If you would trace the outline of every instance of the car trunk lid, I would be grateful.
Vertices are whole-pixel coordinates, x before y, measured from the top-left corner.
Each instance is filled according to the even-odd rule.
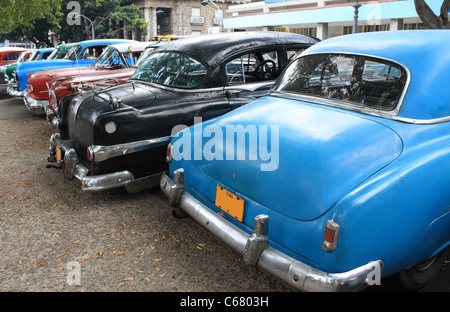
[[[238,195],[248,198],[291,218],[302,220],[312,220],[323,214],[344,196],[364,180],[394,160],[402,152],[402,142],[399,136],[391,129],[363,115],[329,107],[275,97],[265,97],[217,119],[196,126],[197,130],[201,127],[211,126],[209,136],[204,133],[199,144],[200,136],[194,134],[194,151],[202,143],[203,161],[194,160],[194,165],[201,171]],[[245,160],[239,160],[238,133],[232,139],[227,133],[237,132],[247,129],[245,148]],[[253,127],[259,133],[257,149],[251,147],[251,136],[255,133]],[[219,136],[223,135],[223,144],[214,144]],[[203,159],[214,157],[224,160],[212,162]],[[233,149],[234,157],[231,157],[230,149]],[[267,141],[262,135],[266,132]]]

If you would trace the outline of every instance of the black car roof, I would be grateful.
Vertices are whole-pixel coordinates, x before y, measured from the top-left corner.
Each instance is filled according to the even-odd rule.
[[[206,35],[196,36],[169,42],[154,51],[181,51],[203,61],[213,68],[217,66],[226,57],[233,54],[237,51],[245,50],[251,48],[257,47],[297,44],[311,45],[318,42],[314,39],[300,34],[280,32],[234,32],[232,33],[224,33],[212,35]]]

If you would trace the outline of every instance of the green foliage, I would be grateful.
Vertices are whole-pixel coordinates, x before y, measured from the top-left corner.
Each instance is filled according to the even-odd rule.
[[[133,4],[129,5],[127,0],[78,0],[81,6],[81,13],[93,21],[95,32],[95,37],[99,39],[102,38],[117,38],[122,37],[124,31],[135,31],[139,35],[147,35],[148,23],[142,18],[142,14],[139,7]],[[69,41],[78,41],[90,38],[90,23],[82,18],[82,25],[78,26],[75,25],[71,26],[64,22],[61,22],[62,28],[59,32],[61,40]],[[63,0],[62,7],[65,19],[70,10],[65,8],[70,0]]]
[[[35,41],[45,41],[49,30],[59,34],[61,41],[71,42],[85,40],[91,38],[91,27],[89,22],[81,17],[81,25],[68,25],[67,20],[67,15],[73,11],[72,7],[67,8],[67,4],[73,0],[0,0],[0,39],[5,38],[14,39],[23,38]],[[142,18],[142,14],[139,7],[126,0],[75,0],[80,4],[81,14],[93,21],[95,32],[95,38],[118,38],[123,37],[123,31],[133,31],[140,35],[147,35],[148,23]]]
[[[0,33],[4,34],[12,32],[20,27],[33,27],[37,20],[45,18],[48,23],[55,27],[58,27],[58,19],[61,15],[60,9],[62,0],[0,0]]]

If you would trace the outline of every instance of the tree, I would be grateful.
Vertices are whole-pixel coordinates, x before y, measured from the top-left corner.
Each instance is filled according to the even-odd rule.
[[[129,4],[128,0],[77,0],[80,5],[81,14],[89,18],[93,22],[95,30],[95,39],[106,38],[118,38],[126,36],[124,32],[132,31],[140,35],[147,35],[148,23],[142,18],[142,14],[139,7],[133,4]],[[67,8],[67,4],[72,0],[63,0],[62,9],[64,16],[62,21],[60,22],[61,28],[58,32],[61,40],[70,41],[78,41],[90,38],[90,23],[82,18],[81,25],[70,25],[65,21],[67,14],[71,12],[72,8]]]
[[[415,7],[418,14],[420,18],[427,28],[434,29],[449,29],[448,18],[448,14],[450,7],[450,0],[443,0],[440,10],[440,15],[436,16],[435,14],[426,3],[425,0],[414,0]]]
[[[0,0],[0,34],[6,34],[12,32],[18,28],[25,27],[34,27],[38,19],[45,19],[50,24],[57,27],[58,23],[58,18],[61,14],[60,9],[62,0]]]

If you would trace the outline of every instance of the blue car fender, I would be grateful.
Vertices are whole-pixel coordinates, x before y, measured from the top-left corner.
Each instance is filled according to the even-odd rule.
[[[333,218],[340,226],[338,247],[329,256],[339,261],[358,266],[355,260],[365,262],[375,259],[384,259],[384,277],[410,267],[432,256],[450,244],[450,196],[448,190],[448,177],[450,173],[450,145],[445,146],[445,137],[426,144],[426,149],[422,148],[418,150],[426,153],[420,153],[416,150],[405,152],[397,159],[365,181],[339,202],[334,209]]]

